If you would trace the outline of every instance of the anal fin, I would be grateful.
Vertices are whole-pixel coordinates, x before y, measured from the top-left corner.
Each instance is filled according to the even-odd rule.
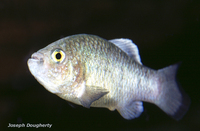
[[[119,107],[117,109],[119,113],[120,113],[122,117],[129,120],[132,119],[139,117],[143,111],[143,103],[140,101],[133,101],[129,103],[124,105],[125,106]]]

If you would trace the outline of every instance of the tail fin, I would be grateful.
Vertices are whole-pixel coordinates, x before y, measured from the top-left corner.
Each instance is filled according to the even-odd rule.
[[[180,88],[176,82],[176,73],[179,66],[179,64],[175,64],[165,68],[158,70],[158,74],[159,80],[158,84],[159,94],[155,103],[158,107],[159,107],[166,113],[174,118],[174,119],[179,120],[182,118],[187,111],[189,107],[190,103],[190,99],[184,91]]]

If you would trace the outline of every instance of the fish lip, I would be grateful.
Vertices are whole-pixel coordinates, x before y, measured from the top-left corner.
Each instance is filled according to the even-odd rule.
[[[45,60],[43,59],[44,55],[42,53],[36,52],[32,54],[30,59],[36,61],[44,62],[43,61]]]

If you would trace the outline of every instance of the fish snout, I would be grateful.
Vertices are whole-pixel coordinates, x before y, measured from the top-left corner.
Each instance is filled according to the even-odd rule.
[[[33,53],[30,59],[35,61],[44,62],[44,55],[41,53],[36,52],[34,53]]]

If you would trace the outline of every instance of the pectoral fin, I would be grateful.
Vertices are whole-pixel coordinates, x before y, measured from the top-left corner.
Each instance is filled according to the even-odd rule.
[[[83,85],[81,88],[81,89],[79,93],[78,98],[80,102],[84,107],[89,108],[90,108],[90,106],[92,103],[93,102],[97,100],[107,94],[108,92],[107,90],[102,88],[103,87],[88,86],[84,85],[86,86]]]

